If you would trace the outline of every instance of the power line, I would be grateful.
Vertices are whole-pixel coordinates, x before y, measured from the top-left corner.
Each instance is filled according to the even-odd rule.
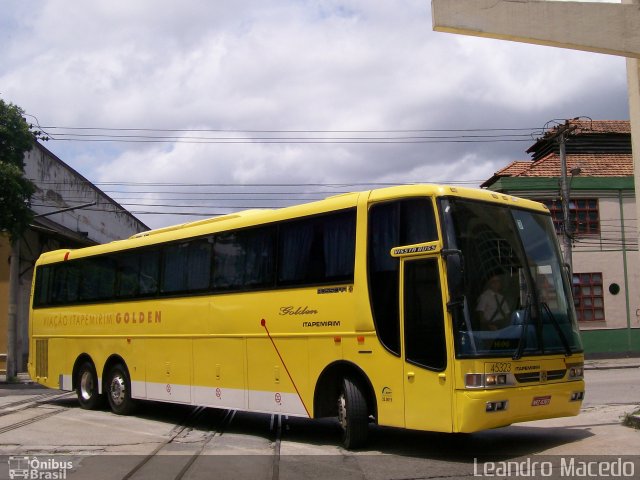
[[[351,187],[374,186],[380,186],[413,185],[433,182],[416,180],[412,182],[352,182],[330,183],[230,183],[197,183],[175,182],[148,182],[114,181],[92,182],[93,185],[118,186],[145,186],[206,187],[233,187],[237,188],[252,187],[334,187],[338,188]],[[32,181],[42,184],[59,185],[67,185],[67,182],[39,181],[31,178]],[[457,183],[466,183],[477,182],[474,180],[468,180],[464,181],[457,181]],[[454,181],[449,181],[443,180],[436,183],[454,183]]]
[[[83,142],[155,143],[231,144],[246,144],[250,143],[273,144],[388,144],[446,143],[530,142],[545,132],[540,128],[486,128],[464,129],[388,129],[354,130],[270,129],[266,130],[248,129],[192,129],[87,127],[59,126],[38,126],[52,141]],[[206,133],[211,135],[201,136]]]
[[[228,133],[429,133],[438,133],[449,132],[453,133],[474,132],[523,131],[531,131],[544,133],[544,129],[539,127],[519,128],[487,128],[465,129],[380,129],[358,130],[321,130],[299,129],[271,129],[267,130],[235,129],[170,129],[148,128],[125,128],[103,127],[82,127],[60,126],[40,126],[39,128],[48,130],[55,129],[86,131],[125,131],[129,132],[133,131],[150,132],[205,132]]]
[[[51,138],[51,140],[73,142],[133,143],[168,143],[191,144],[374,144],[378,145],[383,144],[417,144],[440,143],[486,143],[509,142],[531,142],[527,139],[502,139],[482,140],[478,139],[474,140],[458,139],[453,138],[445,140],[404,140],[386,139],[352,140],[310,139],[306,140],[283,139],[263,140],[259,139],[233,140],[199,140],[165,139],[160,138],[154,139],[126,139],[104,138],[83,139],[77,138]]]

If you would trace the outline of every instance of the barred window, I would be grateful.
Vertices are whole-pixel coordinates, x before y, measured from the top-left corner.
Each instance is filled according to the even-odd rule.
[[[569,205],[569,209],[571,225],[571,234],[600,234],[598,199],[571,199]],[[564,221],[563,214],[562,204],[560,199],[545,200],[538,200],[547,206],[551,213],[555,228],[557,233],[564,233],[562,227]]]
[[[573,273],[573,280],[574,299],[576,300],[576,312],[578,316],[578,320],[582,322],[599,321],[605,321],[605,316],[603,292],[603,278],[602,273]]]

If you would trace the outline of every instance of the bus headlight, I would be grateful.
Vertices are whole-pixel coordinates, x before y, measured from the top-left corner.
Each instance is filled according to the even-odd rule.
[[[507,383],[507,378],[506,374],[487,374],[485,378],[485,385],[487,386],[506,385]]]
[[[468,373],[465,377],[465,387],[470,389],[503,387],[504,386],[513,385],[515,382],[510,381],[509,374],[490,374]]]
[[[567,365],[569,373],[569,380],[578,380],[583,379],[584,375],[584,368],[583,364],[574,364],[572,365]]]

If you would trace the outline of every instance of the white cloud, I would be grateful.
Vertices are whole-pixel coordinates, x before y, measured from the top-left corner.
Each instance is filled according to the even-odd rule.
[[[624,61],[620,58],[432,32],[429,0],[382,1],[364,0],[325,1],[303,0],[212,2],[197,0],[175,2],[166,0],[94,1],[42,0],[40,8],[30,12],[21,0],[7,0],[1,36],[0,94],[49,125],[256,130],[369,130],[537,127],[551,119],[586,115],[596,118],[626,118]],[[526,158],[527,143],[309,144],[111,144],[51,142],[48,146],[88,178],[97,181],[141,181],[200,183],[321,183],[434,180],[484,180],[510,160]],[[154,225],[175,221],[169,217],[144,220]]]

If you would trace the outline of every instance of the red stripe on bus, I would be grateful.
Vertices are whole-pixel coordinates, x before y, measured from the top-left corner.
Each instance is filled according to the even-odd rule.
[[[261,319],[261,325],[265,330],[280,360],[283,365],[288,376],[293,385],[296,392],[309,418],[312,418],[304,402],[296,384],[291,375],[288,368],[281,355],[272,337],[271,336],[266,324],[266,319]]]

